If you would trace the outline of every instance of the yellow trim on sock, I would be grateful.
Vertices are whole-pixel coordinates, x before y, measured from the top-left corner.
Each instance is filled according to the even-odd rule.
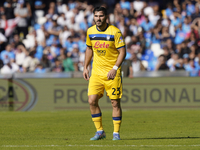
[[[103,130],[102,121],[102,116],[100,117],[96,117],[92,118],[92,119],[97,130],[98,131]]]
[[[115,121],[117,120],[113,120],[114,130],[115,133],[119,133],[120,128],[122,120],[121,122],[121,120]]]

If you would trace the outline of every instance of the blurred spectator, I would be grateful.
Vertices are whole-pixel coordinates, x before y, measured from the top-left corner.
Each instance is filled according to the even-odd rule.
[[[162,37],[161,33],[159,32],[159,28],[154,27],[152,30],[152,34],[153,32],[152,37],[152,44],[158,43],[157,44],[161,43]]]
[[[13,42],[12,43],[15,49],[19,46],[21,45],[22,46],[25,48],[25,47],[24,43],[22,43],[18,34],[14,34],[13,38]]]
[[[37,41],[39,45],[45,45],[46,41],[46,37],[50,36],[49,35],[49,34],[45,29],[44,25],[41,25],[39,29],[36,30],[36,41]]]
[[[120,0],[120,5],[122,9],[126,9],[130,10],[130,2],[125,0]]]
[[[150,31],[149,30],[153,29],[154,26],[152,22],[150,22],[148,16],[145,16],[145,20],[141,23],[141,27],[146,31]]]
[[[69,8],[70,10],[75,8],[76,7],[76,3],[72,0],[69,0],[68,2]]]
[[[34,28],[32,27],[30,27],[29,30],[28,34],[26,35],[26,39],[24,39],[22,40],[25,45],[25,46],[27,49],[32,48],[36,46],[37,46],[36,39],[36,32]]]
[[[138,33],[138,24],[135,18],[131,18],[130,23],[129,30],[129,32],[130,30],[135,37]]]
[[[141,54],[145,54],[144,53],[146,49],[146,39],[144,38],[144,34],[141,32],[139,32],[139,36],[138,34],[140,43],[141,51],[140,50]]]
[[[78,22],[75,22],[75,17],[73,16],[66,22],[66,26],[67,25],[69,29],[72,29],[77,32],[80,30],[80,27]]]
[[[15,8],[16,8],[18,4],[18,0],[12,0],[12,7]]]
[[[165,57],[167,62],[171,57],[171,55],[169,51],[168,47],[164,46],[166,47],[163,47],[163,52],[164,50],[163,54]]]
[[[135,72],[144,71],[145,69],[145,68],[140,60],[138,59],[136,54],[134,53],[133,52],[132,57],[130,60],[131,60],[131,66],[129,68],[129,77],[132,78],[133,77],[133,73]]]
[[[46,5],[43,1],[44,0],[36,0],[34,4],[34,10],[35,8],[34,15],[34,23],[38,23],[38,20],[39,18],[44,16],[45,14],[44,7],[45,9]]]
[[[25,0],[18,0],[19,6],[20,7],[16,7],[14,10],[14,13],[15,17],[20,17],[20,21],[18,22],[17,27],[18,34],[22,33],[23,34],[22,37],[25,38],[26,38],[26,36],[28,33],[28,22],[27,18],[29,17],[29,11],[24,1]]]
[[[86,38],[85,34],[81,34],[80,39],[78,42],[78,46],[80,53],[85,53],[86,49],[87,45],[86,47],[85,41],[86,43]]]
[[[58,56],[60,55],[60,46],[59,48],[56,38],[51,45],[50,48],[50,52],[54,59]]]
[[[150,22],[155,26],[160,18],[161,18],[160,15],[160,13],[159,15],[157,11],[154,11],[154,13],[149,15],[148,17]]]
[[[27,19],[28,27],[32,25],[34,23],[33,18],[32,11],[32,7],[31,6],[32,2],[31,1],[29,2],[25,2],[26,7],[28,10],[28,14]]]
[[[62,65],[61,61],[57,59],[55,61],[55,66],[53,66],[51,70],[53,71],[51,72],[58,72],[56,73],[63,72],[64,71],[64,67]]]
[[[67,53],[68,57],[71,57],[72,61],[73,62],[75,71],[78,71],[79,70],[78,66],[79,60],[79,49],[77,44],[74,44],[73,46],[73,50],[72,51]]]
[[[58,25],[56,20],[53,20],[52,22],[52,26],[48,29],[48,33],[51,35],[59,36],[60,33],[62,28]]]
[[[122,9],[120,5],[120,3],[116,3],[115,6],[114,13],[115,17],[117,17],[121,15],[122,13]],[[119,18],[116,18],[117,21]]]
[[[14,17],[14,13],[12,5],[12,1],[11,0],[7,0],[6,3],[5,11],[6,19],[13,19]]]
[[[154,12],[152,5],[148,5],[150,4],[146,2],[144,3],[145,5],[143,11],[143,13],[141,13],[142,15],[147,16],[153,14]]]
[[[79,28],[84,31],[86,31],[88,27],[90,27],[92,25],[87,22],[87,17],[84,17],[84,20],[79,23]]]
[[[190,61],[189,56],[188,54],[184,54],[183,57],[183,67],[186,68],[186,67],[189,63],[189,59]]]
[[[169,18],[171,19],[172,15],[173,15],[173,11],[172,4],[169,2],[167,5],[167,7],[165,11],[165,15]]]
[[[191,25],[191,23],[188,16],[187,15],[184,19],[184,23],[182,24],[182,28],[183,32],[186,32],[184,33],[189,34],[191,31],[190,23]]]
[[[49,4],[49,10],[52,10],[54,16],[55,13],[55,17],[58,13],[56,6],[56,3],[53,1],[52,0]]]
[[[189,54],[191,51],[187,45],[187,41],[183,41],[185,42],[181,43],[181,48],[182,46],[180,56],[182,59],[184,54]]]
[[[66,49],[62,47],[60,49],[60,55],[55,58],[58,59],[62,62],[65,58],[65,56],[67,53]]]
[[[8,64],[10,61],[15,59],[15,54],[12,49],[12,47],[9,43],[6,47],[6,48],[7,49],[2,51],[0,57],[1,55],[0,59],[1,58],[2,61],[3,59],[4,64]]]
[[[143,1],[139,0],[135,0],[134,2],[133,0],[133,5],[134,11],[135,9],[137,13],[140,14],[145,5],[145,3]]]
[[[193,58],[192,60],[191,58],[189,61],[189,64],[185,66],[185,70],[189,72],[190,74],[190,76],[194,77],[199,75],[199,68],[195,67],[194,62]]]
[[[126,26],[130,26],[131,22],[130,20],[132,20],[130,19],[134,17],[131,15],[129,10],[128,9],[124,9],[123,8],[122,13],[124,20]]]
[[[47,19],[53,19],[53,17],[55,13],[55,12],[54,8],[50,7],[49,7],[48,11],[45,16]],[[55,14],[55,16],[56,16],[56,15]]]
[[[184,65],[183,59],[180,58],[176,64],[175,65],[175,70],[185,70]]]
[[[158,58],[157,64],[155,68],[155,70],[169,70],[169,68],[166,63],[166,57],[164,55],[160,55]]]
[[[4,65],[1,69],[0,72],[2,74],[12,74],[19,71],[19,66],[13,62],[9,62],[5,64]]]
[[[170,54],[174,53],[176,48],[175,49],[175,45],[171,39],[167,39],[166,41],[166,45],[170,53]]]
[[[191,16],[192,21],[197,18],[200,17],[200,13],[199,9],[200,9],[197,5],[195,8],[195,11]]]
[[[64,31],[60,32],[59,37],[60,42],[62,46],[64,46],[65,42],[71,34],[71,33],[66,25],[65,27],[64,25],[63,30]]]
[[[197,51],[197,46],[194,44],[190,46],[190,50],[189,57],[190,59],[194,59],[196,57]]]
[[[29,56],[25,58],[25,59],[22,65],[23,69],[23,72],[34,72],[38,64],[40,63],[38,59],[34,56],[36,52],[37,51],[33,50],[29,53]]]
[[[57,19],[57,23],[58,25],[63,27],[66,26],[67,22],[66,21],[65,14],[63,13],[61,13]]]
[[[177,31],[176,34],[174,41],[175,44],[181,44],[186,38],[186,34],[183,30],[181,24],[180,27]]]
[[[56,9],[58,14],[64,13],[63,12],[63,7],[67,7],[61,3],[63,3],[62,0],[56,0]]]
[[[137,53],[142,53],[142,48],[141,50],[140,42],[139,42],[137,37],[136,36],[132,36],[131,39],[131,41],[129,45],[127,46],[130,47],[130,51],[128,51],[132,54]]]
[[[187,2],[186,8],[187,12],[188,17],[189,16],[191,16],[195,11],[195,5],[189,0],[185,2]]]
[[[40,64],[41,64],[43,68],[48,69],[52,68],[51,67],[51,62],[48,58],[48,55],[44,54],[43,54]]]
[[[1,19],[4,14],[5,16],[5,10],[3,6],[0,6],[0,17]]]
[[[64,68],[65,73],[66,72],[75,71],[74,66],[72,59],[65,54],[64,56],[64,60],[63,60],[62,64]]]
[[[27,55],[27,51],[26,51],[25,47],[21,46],[23,45],[18,45],[16,51],[16,60],[15,58],[16,62],[16,64],[20,67],[18,68],[22,68],[23,62],[24,62]]]
[[[167,43],[166,42],[167,40],[172,38],[172,37],[169,32],[169,28],[164,26],[165,27],[162,27],[161,33],[162,34],[158,35],[161,41],[161,46],[166,46]]]
[[[38,64],[34,72],[35,73],[45,73],[46,72],[45,67],[44,69],[42,64]]]
[[[125,77],[129,77],[130,73],[130,69],[128,68],[132,67],[131,60],[129,59],[125,59],[122,64],[121,66],[122,70],[122,76]],[[133,72],[132,71],[132,73],[133,73]]]
[[[63,47],[67,49],[68,52],[71,52],[73,49],[73,45],[76,43],[73,41],[73,37],[71,36],[69,36],[65,42],[64,44],[63,42]]]
[[[173,53],[172,55],[171,53],[171,57],[167,62],[167,66],[169,67],[170,71],[175,71],[176,70],[176,66],[179,62],[179,55],[177,53]]]

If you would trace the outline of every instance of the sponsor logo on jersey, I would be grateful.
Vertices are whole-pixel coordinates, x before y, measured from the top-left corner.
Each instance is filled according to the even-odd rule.
[[[100,56],[105,56],[106,54],[106,50],[97,50],[97,55]]]
[[[109,44],[104,43],[106,42],[101,43],[100,41],[96,41],[94,45],[94,48],[109,48]]]

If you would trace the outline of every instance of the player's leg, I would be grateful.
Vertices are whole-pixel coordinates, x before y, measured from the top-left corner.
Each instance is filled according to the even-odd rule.
[[[99,98],[99,96],[97,95],[89,95],[89,97],[88,101],[90,106],[90,110],[92,118],[93,121],[97,130],[98,131],[99,131],[103,130],[102,123],[102,116],[100,108],[98,104]]]
[[[97,131],[94,137],[93,137],[89,140],[97,140],[104,139],[106,137],[105,133],[103,129],[102,122],[102,114],[99,106],[98,103],[100,96],[98,95],[89,95],[89,99],[88,100],[90,107],[91,114],[92,118],[93,121]]]
[[[111,100],[111,102],[113,110],[112,114],[113,120],[114,129],[113,136],[113,140],[120,140],[120,138],[119,133],[122,120],[122,111],[120,101],[120,99],[115,99],[117,100]]]
[[[88,101],[90,106],[90,110],[92,118],[93,121],[97,131],[94,137],[89,140],[97,140],[105,138],[105,132],[103,131],[102,120],[102,114],[100,108],[98,104],[99,99],[103,96],[104,88],[104,87],[100,79],[96,76],[91,76],[90,79],[88,93]]]
[[[107,92],[107,94],[111,100],[113,111],[112,117],[113,117],[114,130],[113,135],[113,140],[120,140],[119,132],[122,120],[122,111],[120,103],[120,100],[122,96],[122,81],[121,77],[115,77],[115,79],[113,80],[109,80],[106,84],[105,88]]]

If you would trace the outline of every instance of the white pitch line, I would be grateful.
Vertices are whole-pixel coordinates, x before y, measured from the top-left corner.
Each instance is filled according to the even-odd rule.
[[[128,147],[200,147],[200,145],[1,145],[0,147],[114,147],[116,146],[121,147],[125,147],[123,146]]]

